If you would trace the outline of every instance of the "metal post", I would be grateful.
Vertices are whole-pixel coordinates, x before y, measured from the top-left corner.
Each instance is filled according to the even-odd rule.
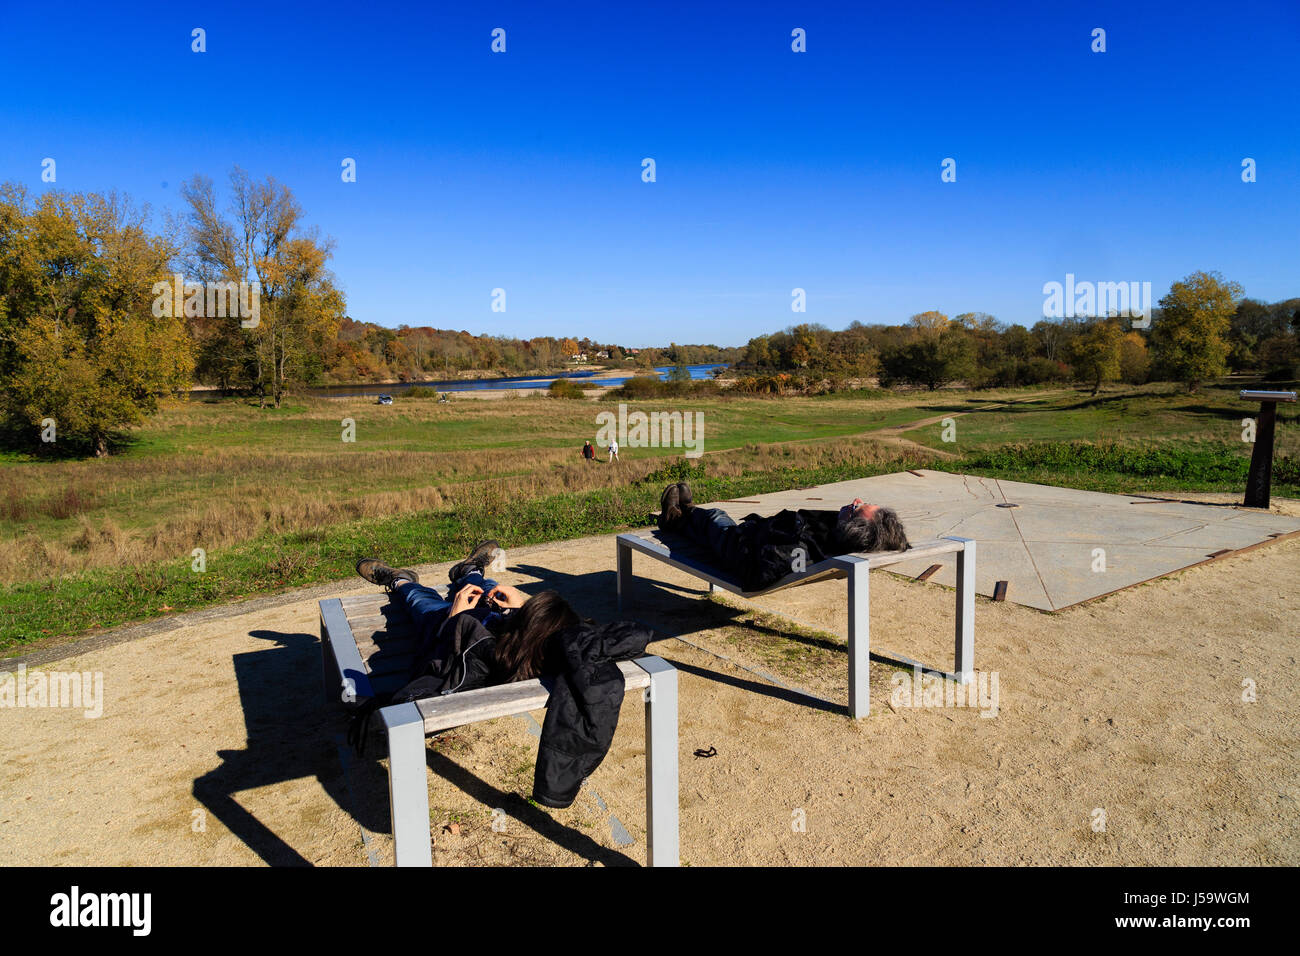
[[[395,865],[401,867],[432,867],[424,720],[415,702],[382,708],[379,712],[386,728],[389,754],[390,806],[395,848]]]
[[[661,658],[650,656],[635,661],[641,668],[650,674],[651,682],[645,692],[647,859],[651,867],[675,867],[679,865],[679,802],[677,670]]]
[[[974,680],[974,609],[976,562],[976,540],[955,537],[948,540],[963,541],[963,549],[956,554],[956,613],[955,636],[955,673],[959,683],[968,684]]]
[[[632,549],[621,540],[616,539],[617,611],[623,613],[625,599],[630,601],[632,582]]]
[[[1255,440],[1245,494],[1244,505],[1248,507],[1269,508],[1271,491],[1271,474],[1273,457],[1276,413],[1276,406],[1278,401],[1295,402],[1296,392],[1249,390],[1242,390],[1239,397],[1249,400],[1259,400],[1261,404],[1256,429]]]
[[[841,559],[847,571],[848,597],[848,707],[851,718],[858,719],[868,716],[870,701],[870,607],[869,560],[854,556],[848,556]]]

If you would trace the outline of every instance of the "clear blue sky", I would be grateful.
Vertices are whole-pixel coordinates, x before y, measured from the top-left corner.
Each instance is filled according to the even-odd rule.
[[[353,317],[392,326],[403,322],[518,336],[576,334],[631,345],[702,342],[731,345],[799,321],[899,323],[918,310],[983,311],[1028,325],[1041,317],[1045,281],[1152,281],[1156,296],[1194,269],[1217,269],[1266,302],[1300,294],[1300,3],[1293,0],[1182,2],[848,3],[809,14],[807,4],[309,3],[292,12],[275,3],[0,3],[0,177],[41,190],[41,159],[57,159],[57,189],[123,191],[155,210],[180,209],[178,184],[199,172],[223,185],[233,164],[291,185],[313,223],[338,242],[333,265]],[[489,52],[492,28],[507,29],[507,53]],[[790,312],[791,288],[807,289],[807,313]],[[191,53],[191,28],[207,29],[207,53]],[[507,312],[489,311],[492,288],[507,289]],[[1107,30],[1107,53],[1090,52],[1092,28]],[[792,28],[806,29],[808,53],[790,51]],[[340,182],[342,158],[356,159],[358,182]],[[1242,158],[1258,161],[1258,182],[1241,182]],[[658,182],[641,182],[642,157],[656,159]],[[943,158],[957,160],[957,182],[939,181]]]

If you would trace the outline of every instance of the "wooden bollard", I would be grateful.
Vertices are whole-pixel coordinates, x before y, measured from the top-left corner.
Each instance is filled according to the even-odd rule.
[[[1270,503],[1271,481],[1277,402],[1296,402],[1298,393],[1290,391],[1241,390],[1240,397],[1246,400],[1258,400],[1261,404],[1256,430],[1254,447],[1247,482],[1244,506],[1268,508]]]

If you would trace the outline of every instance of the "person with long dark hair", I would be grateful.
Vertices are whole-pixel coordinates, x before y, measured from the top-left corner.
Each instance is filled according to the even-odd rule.
[[[395,600],[405,606],[420,642],[411,671],[412,688],[422,696],[530,679],[542,673],[548,638],[581,622],[578,616],[557,591],[548,590],[531,597],[517,588],[501,585],[484,577],[484,571],[499,547],[495,540],[482,541],[467,558],[449,571],[450,585],[444,598],[435,588],[420,584],[417,573],[408,569],[394,569],[373,558],[362,559],[357,566],[358,573],[367,580],[385,587]]]
[[[445,596],[419,582],[418,574],[408,569],[394,569],[371,557],[358,561],[357,570],[366,580],[385,587],[395,601],[405,606],[421,640],[407,685],[395,693],[360,703],[348,738],[363,752],[371,715],[380,707],[538,677],[554,678],[540,739],[532,797],[542,805],[558,808],[571,806],[585,778],[601,763],[612,741],[624,695],[624,679],[617,663],[642,656],[655,633],[638,622],[621,621],[603,625],[581,618],[556,590],[545,590],[533,596],[485,578],[483,573],[498,548],[496,541],[484,541],[449,572],[450,586]]]

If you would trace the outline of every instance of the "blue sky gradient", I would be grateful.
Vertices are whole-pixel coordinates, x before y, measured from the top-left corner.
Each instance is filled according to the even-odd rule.
[[[851,4],[810,9],[803,4],[335,4],[327,1],[291,9],[272,4],[0,4],[0,178],[41,190],[120,190],[155,210],[181,210],[179,183],[199,172],[223,185],[233,164],[291,185],[314,225],[337,242],[332,266],[355,319],[519,336],[575,334],[635,346],[681,341],[731,345],[794,323],[902,322],[919,310],[986,311],[1009,323],[1040,319],[1045,281],[1152,281],[1156,296],[1194,269],[1218,270],[1266,302],[1300,294],[1300,4],[1290,0],[1201,3],[1070,2]],[[790,52],[792,28],[807,30],[808,53]],[[57,184],[41,183],[42,158],[57,159]],[[490,52],[492,28],[507,29],[507,53]],[[191,53],[191,28],[207,30],[207,53]],[[791,313],[791,288],[807,290],[807,313]],[[1107,30],[1107,53],[1090,52],[1092,28]],[[642,157],[657,160],[657,183],[641,182]],[[1242,158],[1258,161],[1258,182],[1241,182]],[[342,158],[357,160],[357,183],[340,181]],[[957,160],[957,182],[940,182],[943,158]],[[507,312],[490,311],[494,287],[507,289]]]

